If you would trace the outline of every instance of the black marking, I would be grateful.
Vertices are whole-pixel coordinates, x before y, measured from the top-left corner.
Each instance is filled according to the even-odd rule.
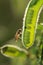
[[[31,29],[31,26],[27,25],[26,27],[25,25],[25,29],[29,29],[27,30]]]

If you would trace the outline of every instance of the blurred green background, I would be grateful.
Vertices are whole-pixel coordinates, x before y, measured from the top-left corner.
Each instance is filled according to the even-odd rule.
[[[22,23],[25,9],[29,0],[0,0],[0,47],[5,44],[7,44],[5,42],[13,38],[17,30],[17,29],[22,28]],[[1,54],[0,52],[0,65],[11,65],[11,59],[7,58],[2,55]]]
[[[0,47],[5,44],[7,44],[5,42],[14,38],[15,32],[16,34],[17,29],[22,28],[22,25],[24,14],[25,9],[29,1],[30,0],[0,0]],[[0,65],[15,65],[13,64],[17,65],[21,64],[19,65],[24,65],[23,62],[25,62],[25,55],[18,58],[13,59],[15,60],[8,58],[4,57],[0,52]],[[39,21],[40,23],[40,21],[43,22],[43,10],[42,10]],[[10,40],[10,42],[11,42],[11,41]],[[14,43],[13,42],[13,44],[14,44]],[[14,61],[15,61],[15,62],[14,63]],[[16,61],[17,61],[17,62],[16,63]]]
[[[29,0],[0,0],[0,40],[0,45],[4,45],[2,44],[1,43],[2,43],[12,38],[13,36],[14,38],[15,33],[17,30],[18,29],[22,27],[22,23],[25,9]]]

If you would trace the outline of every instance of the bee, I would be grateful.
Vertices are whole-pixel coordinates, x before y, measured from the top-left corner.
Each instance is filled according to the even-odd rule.
[[[16,32],[15,37],[16,42],[18,39],[20,39],[22,32],[21,28],[20,30],[19,28]]]

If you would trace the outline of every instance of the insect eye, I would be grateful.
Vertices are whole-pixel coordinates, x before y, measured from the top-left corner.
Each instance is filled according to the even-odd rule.
[[[18,31],[21,32],[21,29]]]
[[[21,31],[22,32],[20,28],[18,31],[18,33],[19,35]]]

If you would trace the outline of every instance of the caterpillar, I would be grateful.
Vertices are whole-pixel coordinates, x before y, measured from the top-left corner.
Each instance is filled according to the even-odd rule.
[[[7,45],[2,45],[4,46],[0,47],[1,54],[7,57],[13,58],[21,55],[22,53],[23,55],[26,54],[27,56],[28,52],[28,51],[15,45],[5,44]]]
[[[30,0],[30,2],[29,2],[25,11],[25,12],[24,16],[23,21],[22,34],[22,42],[24,47],[28,49],[29,48],[34,44],[35,35],[37,27],[40,14],[43,8],[43,0]]]

